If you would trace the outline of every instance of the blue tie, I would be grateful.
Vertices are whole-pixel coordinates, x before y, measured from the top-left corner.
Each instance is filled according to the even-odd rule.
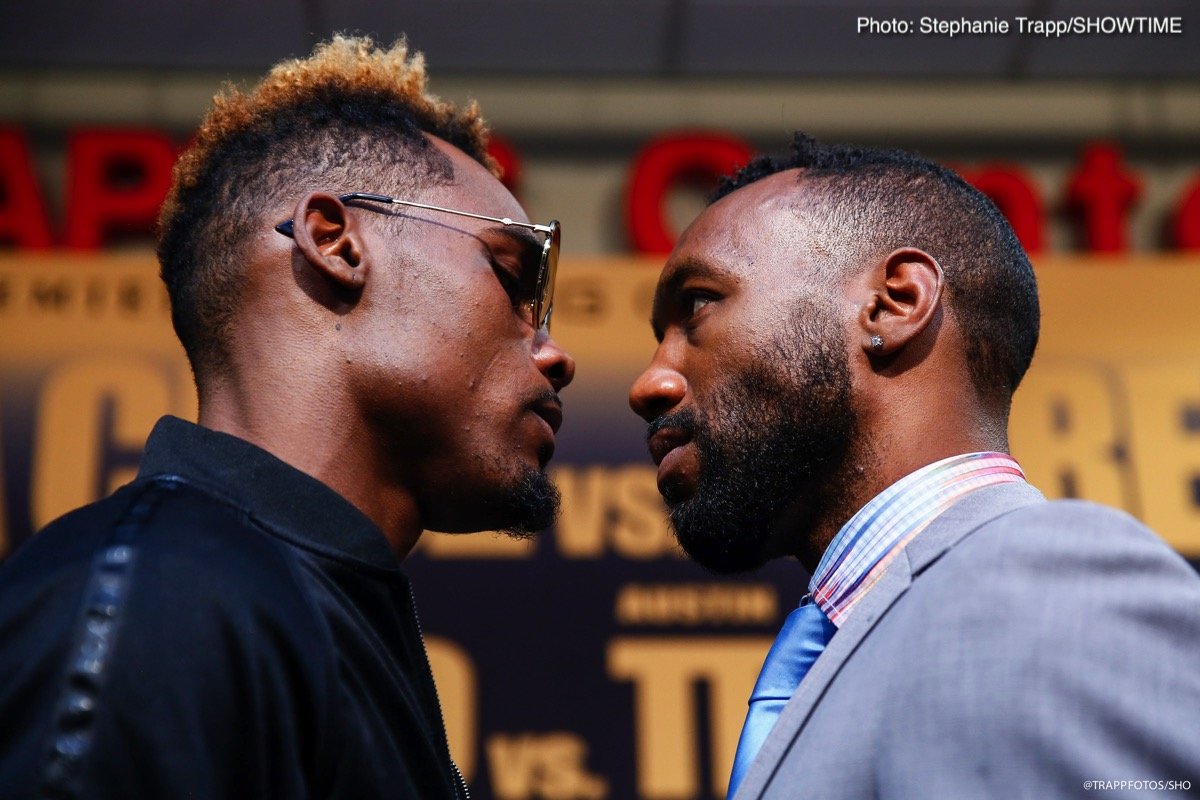
[[[799,684],[837,629],[817,605],[806,596],[799,607],[790,613],[767,656],[749,701],[749,709],[738,744],[726,800],[731,800],[771,729]]]

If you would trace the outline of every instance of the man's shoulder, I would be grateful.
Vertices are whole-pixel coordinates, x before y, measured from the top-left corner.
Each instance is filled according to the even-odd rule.
[[[1100,629],[1133,621],[1138,615],[1152,612],[1186,622],[1182,627],[1200,630],[1200,575],[1156,533],[1124,511],[1084,500],[1057,500],[1026,505],[992,518],[964,536],[916,577],[905,601],[921,608],[926,615],[945,616],[952,609],[978,617],[989,614],[1003,616],[1021,608],[1020,618],[1043,617],[1048,624],[1068,619],[1089,620]]]
[[[991,564],[1000,566],[1043,565],[1054,568],[1066,564],[1087,565],[1102,573],[1124,572],[1131,569],[1158,568],[1192,580],[1200,587],[1200,577],[1159,535],[1125,511],[1085,500],[1065,499],[1030,504],[996,516],[965,537],[949,556],[952,560],[987,559]]]
[[[217,559],[233,569],[238,565],[229,550],[250,558],[250,565],[262,559],[273,562],[287,549],[254,522],[251,510],[238,507],[210,489],[173,476],[153,476],[125,485],[107,497],[68,512],[49,523],[16,551],[12,560],[18,561],[29,554],[51,549],[55,561],[87,556],[106,544],[119,541],[136,548],[138,554],[179,555],[202,561]]]
[[[1088,535],[1098,531],[1120,536],[1131,536],[1135,538],[1159,538],[1144,523],[1123,510],[1084,499],[1058,499],[1025,505],[992,520],[988,524],[1010,525],[1018,529],[1051,528],[1063,535]]]
[[[272,609],[290,616],[304,615],[306,592],[289,547],[257,525],[247,510],[238,508],[211,491],[177,479],[160,477],[135,481],[103,499],[70,512],[47,525],[0,566],[0,596],[13,608],[52,594],[74,595],[77,601],[100,572],[127,574],[130,606],[161,618],[172,611],[241,613],[247,606],[270,613]]]

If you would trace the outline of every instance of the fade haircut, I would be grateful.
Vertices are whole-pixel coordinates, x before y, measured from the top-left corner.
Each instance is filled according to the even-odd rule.
[[[830,278],[840,277],[882,258],[900,247],[917,247],[935,258],[944,270],[947,306],[962,330],[970,376],[981,398],[1006,408],[1032,359],[1039,332],[1039,308],[1036,283],[1030,262],[1007,220],[987,197],[949,169],[906,151],[823,144],[797,131],[789,154],[757,157],[737,173],[722,181],[709,203],[769,175],[796,167],[803,170],[800,179],[810,192],[794,209],[806,228],[816,256]]]
[[[423,55],[410,52],[403,38],[387,49],[379,47],[368,37],[338,36],[317,46],[308,58],[279,62],[249,93],[228,85],[217,95],[196,136],[174,168],[172,185],[159,216],[158,257],[171,302],[173,326],[185,349],[198,383],[226,365],[229,327],[237,311],[243,247],[282,220],[271,217],[314,189],[339,194],[354,191],[406,194],[453,180],[452,163],[423,136],[427,132],[450,143],[497,174],[496,164],[487,154],[486,128],[474,102],[461,111],[427,92]]]

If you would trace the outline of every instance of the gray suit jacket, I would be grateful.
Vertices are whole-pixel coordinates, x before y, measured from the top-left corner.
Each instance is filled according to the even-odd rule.
[[[799,686],[748,772],[736,799],[763,798],[918,798],[925,799],[1200,796],[1200,576],[1148,529],[1124,513],[1083,501],[1048,501],[1026,484],[1008,484],[976,491],[950,508],[908,546],[853,612]],[[1191,791],[1151,791],[1147,784],[1088,790],[1084,781],[1137,781],[1191,781]]]

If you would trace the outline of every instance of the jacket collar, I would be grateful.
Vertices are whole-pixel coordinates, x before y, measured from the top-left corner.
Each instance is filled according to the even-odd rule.
[[[272,533],[296,545],[356,567],[397,572],[400,563],[381,530],[356,507],[325,484],[282,461],[257,446],[228,434],[214,431],[169,415],[159,420],[148,439],[137,478],[173,476],[206,491],[238,509]]]

